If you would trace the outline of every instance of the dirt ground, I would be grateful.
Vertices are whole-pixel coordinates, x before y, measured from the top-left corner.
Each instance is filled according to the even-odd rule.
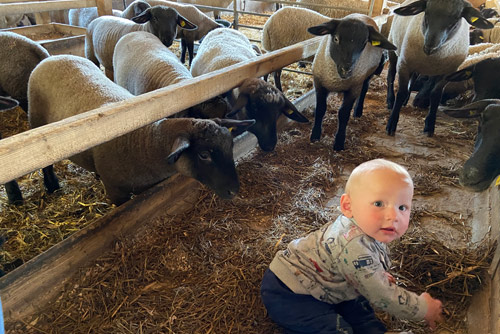
[[[414,178],[416,193],[409,238],[436,240],[455,249],[472,248],[471,224],[474,219],[474,195],[458,186],[458,170],[471,152],[477,124],[473,121],[451,119],[439,112],[435,137],[429,138],[422,134],[425,112],[409,106],[403,108],[396,136],[388,137],[384,131],[388,115],[385,105],[385,84],[383,78],[375,78],[368,93],[363,117],[349,120],[345,152],[333,152],[332,140],[336,127],[336,113],[341,99],[335,94],[331,94],[321,142],[309,143],[311,124],[289,123],[280,136],[275,152],[265,153],[258,149],[237,163],[242,189],[233,201],[222,201],[206,188],[192,209],[178,216],[161,216],[151,222],[144,222],[147,227],[143,233],[132,238],[117,241],[114,252],[103,255],[91,268],[83,268],[80,276],[72,278],[58,300],[28,321],[6,324],[10,333],[280,333],[279,329],[267,318],[259,296],[260,278],[276,251],[292,240],[316,229],[338,215],[337,204],[347,176],[354,166],[365,160],[381,157],[396,161],[407,167]],[[457,321],[456,297],[443,295],[443,291],[428,289],[444,301],[448,319],[441,327],[441,333],[464,333],[463,309]],[[396,321],[381,313],[382,318],[395,330],[412,329],[416,333],[427,333],[423,325]],[[408,277],[406,272],[397,276],[405,258],[396,255],[394,274],[409,288],[418,291],[418,285],[411,286],[413,277]],[[312,122],[314,113],[311,107],[304,112]],[[438,280],[427,270],[425,281]],[[462,295],[462,305],[468,301]]]

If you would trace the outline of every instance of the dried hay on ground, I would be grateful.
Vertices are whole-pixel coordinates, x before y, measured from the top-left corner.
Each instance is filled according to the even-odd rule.
[[[238,170],[241,182],[241,192],[233,201],[224,201],[205,190],[191,211],[178,216],[162,216],[151,222],[145,230],[134,238],[117,241],[114,251],[101,257],[93,267],[85,269],[68,283],[60,298],[29,322],[7,324],[12,333],[280,333],[279,329],[267,318],[259,297],[260,280],[275,252],[294,239],[304,235],[336,217],[337,196],[341,192],[346,176],[353,167],[363,161],[378,157],[394,159],[406,166],[415,176],[417,200],[412,217],[412,229],[399,241],[392,244],[394,272],[400,283],[419,293],[427,290],[444,301],[447,321],[441,328],[450,328],[450,333],[465,333],[464,314],[470,297],[479,286],[491,259],[491,248],[487,242],[479,248],[450,248],[427,228],[421,228],[425,220],[439,214],[439,220],[460,229],[465,239],[470,233],[466,215],[458,220],[454,213],[429,211],[425,204],[445,195],[447,187],[459,188],[457,178],[457,161],[463,162],[472,146],[476,126],[474,121],[455,121],[439,116],[435,138],[423,137],[420,132],[423,125],[422,112],[409,107],[403,109],[396,138],[412,138],[411,145],[429,147],[428,152],[409,151],[402,154],[380,144],[386,137],[384,131],[387,113],[382,101],[384,85],[382,79],[376,79],[367,98],[365,112],[362,118],[350,120],[345,152],[332,152],[332,137],[336,127],[335,112],[326,113],[322,141],[313,144],[309,142],[310,124],[289,123],[281,135],[275,152],[265,153],[258,151],[238,163]],[[412,329],[416,334],[427,333],[423,325],[396,320],[384,314],[379,315],[394,330]],[[341,99],[334,95],[329,100],[329,110],[337,110]],[[452,161],[439,161],[440,151],[446,151]],[[312,120],[312,109],[305,113]]]

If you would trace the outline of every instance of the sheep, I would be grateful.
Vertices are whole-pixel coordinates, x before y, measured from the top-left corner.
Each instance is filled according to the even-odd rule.
[[[481,28],[490,28],[494,25],[483,18],[478,10],[473,8],[466,0],[419,0],[414,2],[407,0],[402,6],[394,10],[395,16],[392,23],[389,39],[397,47],[397,51],[389,51],[389,58],[390,64],[387,79],[388,86],[387,101],[388,108],[392,110],[386,128],[387,135],[395,136],[395,134],[401,108],[408,97],[408,82],[413,73],[431,76],[434,82],[430,97],[430,107],[425,121],[424,132],[429,136],[434,135],[436,114],[445,82],[442,77],[455,71],[467,56],[469,44],[469,29],[466,21],[472,25]],[[396,98],[394,98],[394,82],[396,69],[398,73],[399,87]]]
[[[233,0],[179,0],[180,3],[183,3],[195,5],[209,6],[216,7],[227,8],[232,2],[233,4]],[[216,10],[213,10],[213,11],[214,19],[220,19],[220,11]],[[205,12],[209,12],[213,9],[201,9],[201,11]]]
[[[70,157],[73,162],[88,170],[97,174],[103,182],[108,198],[114,203],[119,205],[127,201],[131,194],[138,194],[177,173],[193,178],[206,185],[222,198],[229,199],[235,196],[239,189],[239,183],[233,156],[233,136],[245,131],[255,121],[217,120],[205,120],[190,118],[165,118]],[[31,75],[29,83],[30,126],[34,128],[91,110],[115,102],[122,101],[134,97],[127,90],[117,85],[106,77],[101,70],[85,58],[69,55],[59,55],[48,58],[40,63]],[[44,168],[45,184],[48,189],[53,189],[51,182],[57,179],[52,169]]]
[[[6,31],[0,33],[0,96],[10,96],[18,101],[21,108],[28,113],[27,87],[30,74],[38,63],[49,56],[49,52],[38,43],[24,36],[11,32]]]
[[[70,25],[83,27],[87,28],[90,23],[91,22],[98,17],[99,17],[97,7],[88,7],[86,8],[77,8],[69,9],[68,13],[69,23]],[[122,11],[117,10],[113,9],[112,12],[113,16],[122,17]]]
[[[486,8],[485,6],[485,2],[478,7],[482,16],[488,19],[489,18],[498,18],[499,16],[499,14],[496,9],[492,8]]]
[[[269,52],[277,50],[306,40],[315,37],[307,31],[307,27],[315,26],[330,20],[331,18],[311,10],[305,8],[287,7],[283,7],[271,15],[264,25],[262,32],[262,47]],[[281,76],[281,70],[274,71],[274,79],[277,88],[282,91],[280,76]],[[293,30],[288,28],[293,26]]]
[[[161,42],[157,37],[149,33],[140,31],[141,32],[133,32],[122,37],[116,45],[113,57],[113,65],[115,78],[115,82],[135,95],[139,95],[151,91],[186,80],[193,78],[190,72],[179,60],[176,55],[165,46]],[[182,116],[204,118],[214,117],[223,118],[230,110],[226,101],[220,97],[216,97],[188,109],[190,110],[175,114],[177,118]]]
[[[261,79],[250,78],[243,81],[238,90],[234,90],[238,97],[232,105],[232,111],[226,117],[236,116],[240,119],[255,119],[256,123],[248,131],[254,134],[257,138],[260,148],[266,151],[273,151],[277,142],[277,134],[276,125],[278,117],[282,112],[286,117],[299,122],[308,122],[307,118],[301,114],[291,102],[275,87]],[[191,72],[194,77],[218,70],[242,62],[254,60],[257,56],[248,38],[240,32],[232,29],[216,29],[206,35],[191,66]]]
[[[223,27],[224,26],[213,20],[193,5],[189,4],[185,4],[163,0],[148,0],[145,2],[141,0],[137,0],[133,2],[124,10],[123,17],[127,18],[131,18],[133,14],[130,8],[135,5],[136,6],[148,7],[148,5],[152,6],[161,5],[167,6],[175,9],[184,17],[198,27],[196,30],[178,30],[177,34],[177,38],[181,40],[181,55],[180,60],[184,65],[186,58],[186,50],[188,51],[189,59],[189,65],[191,65],[194,57],[194,41],[198,41],[209,32],[214,29]]]
[[[329,92],[344,92],[344,98],[338,113],[338,127],[335,137],[333,148],[336,151],[344,150],[345,144],[346,127],[350,116],[350,112],[356,99],[358,100],[354,110],[354,117],[361,117],[363,109],[363,102],[369,85],[369,81],[375,73],[380,73],[385,62],[384,49],[394,50],[395,46],[388,42],[386,38],[378,32],[378,28],[374,20],[364,14],[351,14],[341,19],[334,19],[319,25],[311,27],[307,30],[312,34],[320,36],[324,35],[316,52],[313,64],[313,76],[316,98],[315,120],[310,138],[311,142],[319,141],[321,136],[323,119],[327,106],[326,102]]]
[[[500,43],[500,25],[496,25],[491,29],[482,30],[484,29],[474,29],[470,31],[471,41],[471,45],[473,45],[481,43]]]
[[[128,33],[135,31],[147,31],[159,37],[163,44],[167,46],[171,46],[176,35],[177,25],[185,29],[196,29],[197,27],[177,12],[175,9],[164,6],[155,6],[147,9],[138,16],[132,18],[132,21],[124,18],[120,18],[112,16],[102,16],[92,21],[88,27],[85,39],[85,56],[97,65],[102,64],[105,68],[107,77],[113,80],[112,59],[114,48],[120,37]]]
[[[342,18],[350,14],[354,13],[358,11],[366,10],[368,13],[368,2],[363,1],[341,0],[297,0],[297,5],[316,11],[321,14],[325,15],[331,18]],[[321,6],[308,5],[304,5],[301,3],[313,3]],[[339,8],[333,8],[323,7],[322,5],[330,6]]]
[[[18,204],[22,203],[23,198],[18,183],[14,180],[8,182],[4,185],[9,203]],[[0,96],[0,111],[4,111],[12,109],[18,106],[18,101],[14,99],[8,97]],[[3,138],[0,132],[0,140]]]
[[[32,25],[36,24],[34,17],[32,14],[14,14],[10,15],[0,16],[0,29],[12,28],[21,26]]]
[[[460,118],[479,118],[479,124],[473,154],[468,158],[459,174],[459,181],[461,185],[471,190],[478,192],[486,190],[492,182],[500,173],[500,165],[497,160],[500,155],[500,133],[498,129],[500,126],[500,99],[483,99],[459,108],[443,108],[444,113],[450,116]],[[500,178],[497,178],[496,184],[500,183]]]

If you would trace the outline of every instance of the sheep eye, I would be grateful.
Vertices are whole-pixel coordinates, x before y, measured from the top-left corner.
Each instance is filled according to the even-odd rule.
[[[339,42],[339,37],[338,36],[334,36],[334,39],[333,39],[336,44],[340,43]]]
[[[200,159],[201,160],[206,162],[211,161],[211,156],[209,151],[201,151],[203,152],[199,152],[198,155]]]

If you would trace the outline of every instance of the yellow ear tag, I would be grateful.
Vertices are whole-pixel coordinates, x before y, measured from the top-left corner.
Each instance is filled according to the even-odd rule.
[[[187,24],[186,23],[185,21],[181,21],[180,23],[181,27],[183,27]]]
[[[474,116],[475,114],[476,113],[472,110],[469,111],[469,116]]]
[[[500,186],[500,176],[499,176],[496,181],[495,184],[495,186]]]
[[[293,114],[293,110],[289,109],[285,112],[288,112],[286,113],[290,115]]]
[[[381,44],[381,42],[376,40],[374,40],[371,42],[372,46],[377,46]]]
[[[472,74],[472,72],[471,71],[467,71],[464,73],[468,76],[471,76]]]
[[[483,40],[484,40],[484,37],[483,36],[479,36],[480,39]]]
[[[228,128],[229,132],[231,132],[236,128],[232,127],[230,127]]]
[[[473,23],[478,20],[478,17],[471,17],[471,22],[473,22]]]

